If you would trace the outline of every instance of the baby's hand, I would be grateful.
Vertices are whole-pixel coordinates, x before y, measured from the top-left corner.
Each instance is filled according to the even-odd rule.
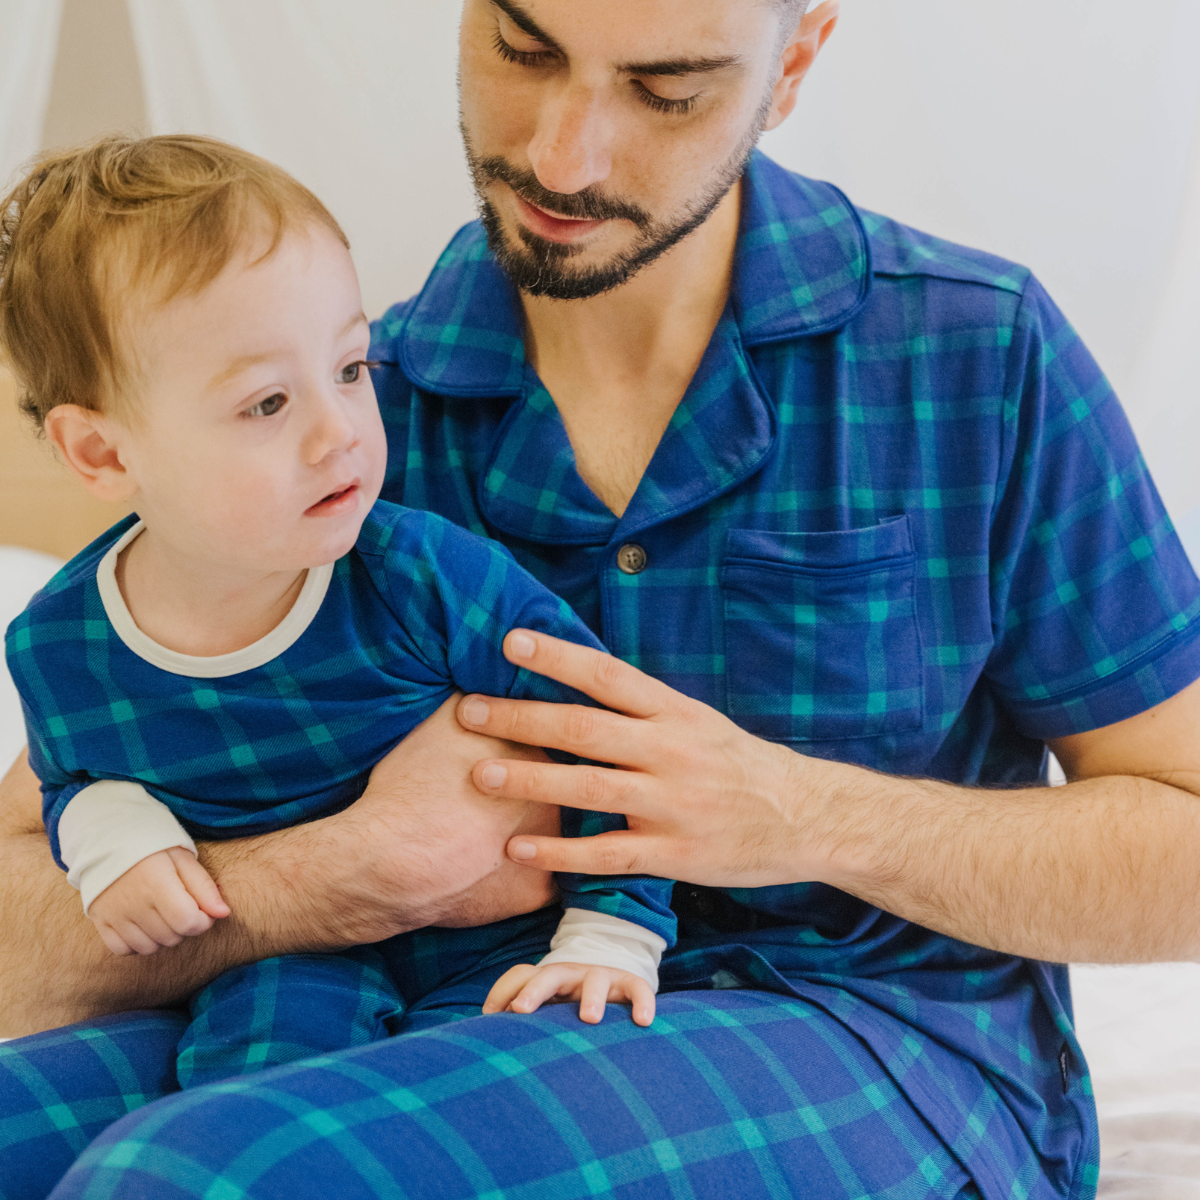
[[[640,1026],[649,1026],[654,1018],[656,1003],[654,992],[648,983],[638,975],[614,968],[568,963],[556,963],[545,966],[518,965],[506,972],[493,986],[482,1009],[484,1015],[503,1012],[532,1013],[548,1000],[558,997],[579,1002],[579,1018],[594,1025],[603,1019],[606,1002],[627,1001],[631,1003],[633,1019]]]
[[[151,854],[122,875],[93,901],[88,912],[106,946],[116,955],[151,954],[161,947],[178,945],[186,936],[197,936],[211,928],[215,919],[228,916],[230,912],[213,880],[190,851],[177,847]]]

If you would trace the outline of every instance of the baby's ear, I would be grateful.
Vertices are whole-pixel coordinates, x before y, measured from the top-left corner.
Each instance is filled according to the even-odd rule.
[[[44,422],[45,435],[66,464],[99,499],[112,502],[128,502],[137,491],[136,482],[120,458],[119,436],[120,426],[102,413],[73,404],[60,404],[47,413]]]

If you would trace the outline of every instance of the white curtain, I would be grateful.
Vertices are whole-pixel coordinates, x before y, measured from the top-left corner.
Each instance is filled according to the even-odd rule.
[[[1194,0],[1014,0],[988,4],[946,0],[843,0],[843,19],[787,124],[764,139],[764,148],[788,166],[838,183],[857,202],[936,233],[1022,261],[1038,273],[1080,330],[1121,394],[1169,507],[1186,530],[1194,509],[1200,550],[1200,474],[1190,462],[1200,447],[1200,376],[1195,369],[1200,307],[1200,8]],[[320,194],[344,223],[355,247],[369,313],[416,290],[452,231],[473,214],[456,128],[455,43],[459,4],[439,0],[130,0],[153,128],[210,132],[234,140],[279,161]]]
[[[1200,3],[1188,0],[1006,0],[1002,3],[964,3],[960,0],[844,0],[840,26],[804,88],[798,110],[762,146],[788,166],[838,183],[856,202],[942,236],[990,250],[1033,267],[1078,329],[1118,390],[1169,508],[1200,553],[1200,473],[1193,464],[1200,447],[1200,101]]]
[[[18,166],[40,148],[43,122],[50,91],[63,0],[0,0],[0,187],[2,191]]]
[[[280,163],[321,197],[346,229],[354,251],[369,316],[415,291],[454,231],[475,213],[459,145],[455,80],[457,5],[447,0],[143,0],[130,0],[130,12],[141,61],[149,122],[154,132],[195,131],[231,140]]]

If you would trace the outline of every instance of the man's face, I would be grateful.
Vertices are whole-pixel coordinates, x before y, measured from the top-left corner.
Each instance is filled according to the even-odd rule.
[[[461,33],[461,111],[464,139],[492,249],[518,286],[531,294],[563,299],[586,298],[618,285],[702,223],[737,180],[767,116],[779,61],[779,13],[775,6],[756,0],[466,0]]]

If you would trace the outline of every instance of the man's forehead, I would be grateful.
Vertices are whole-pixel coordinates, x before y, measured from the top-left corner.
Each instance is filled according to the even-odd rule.
[[[676,62],[681,68],[714,70],[741,60],[766,36],[774,35],[777,6],[770,0],[486,0],[488,8],[504,14],[525,33],[569,54],[586,53],[607,58],[615,66],[631,73],[672,74],[662,68]],[[653,73],[640,69],[653,65]]]

